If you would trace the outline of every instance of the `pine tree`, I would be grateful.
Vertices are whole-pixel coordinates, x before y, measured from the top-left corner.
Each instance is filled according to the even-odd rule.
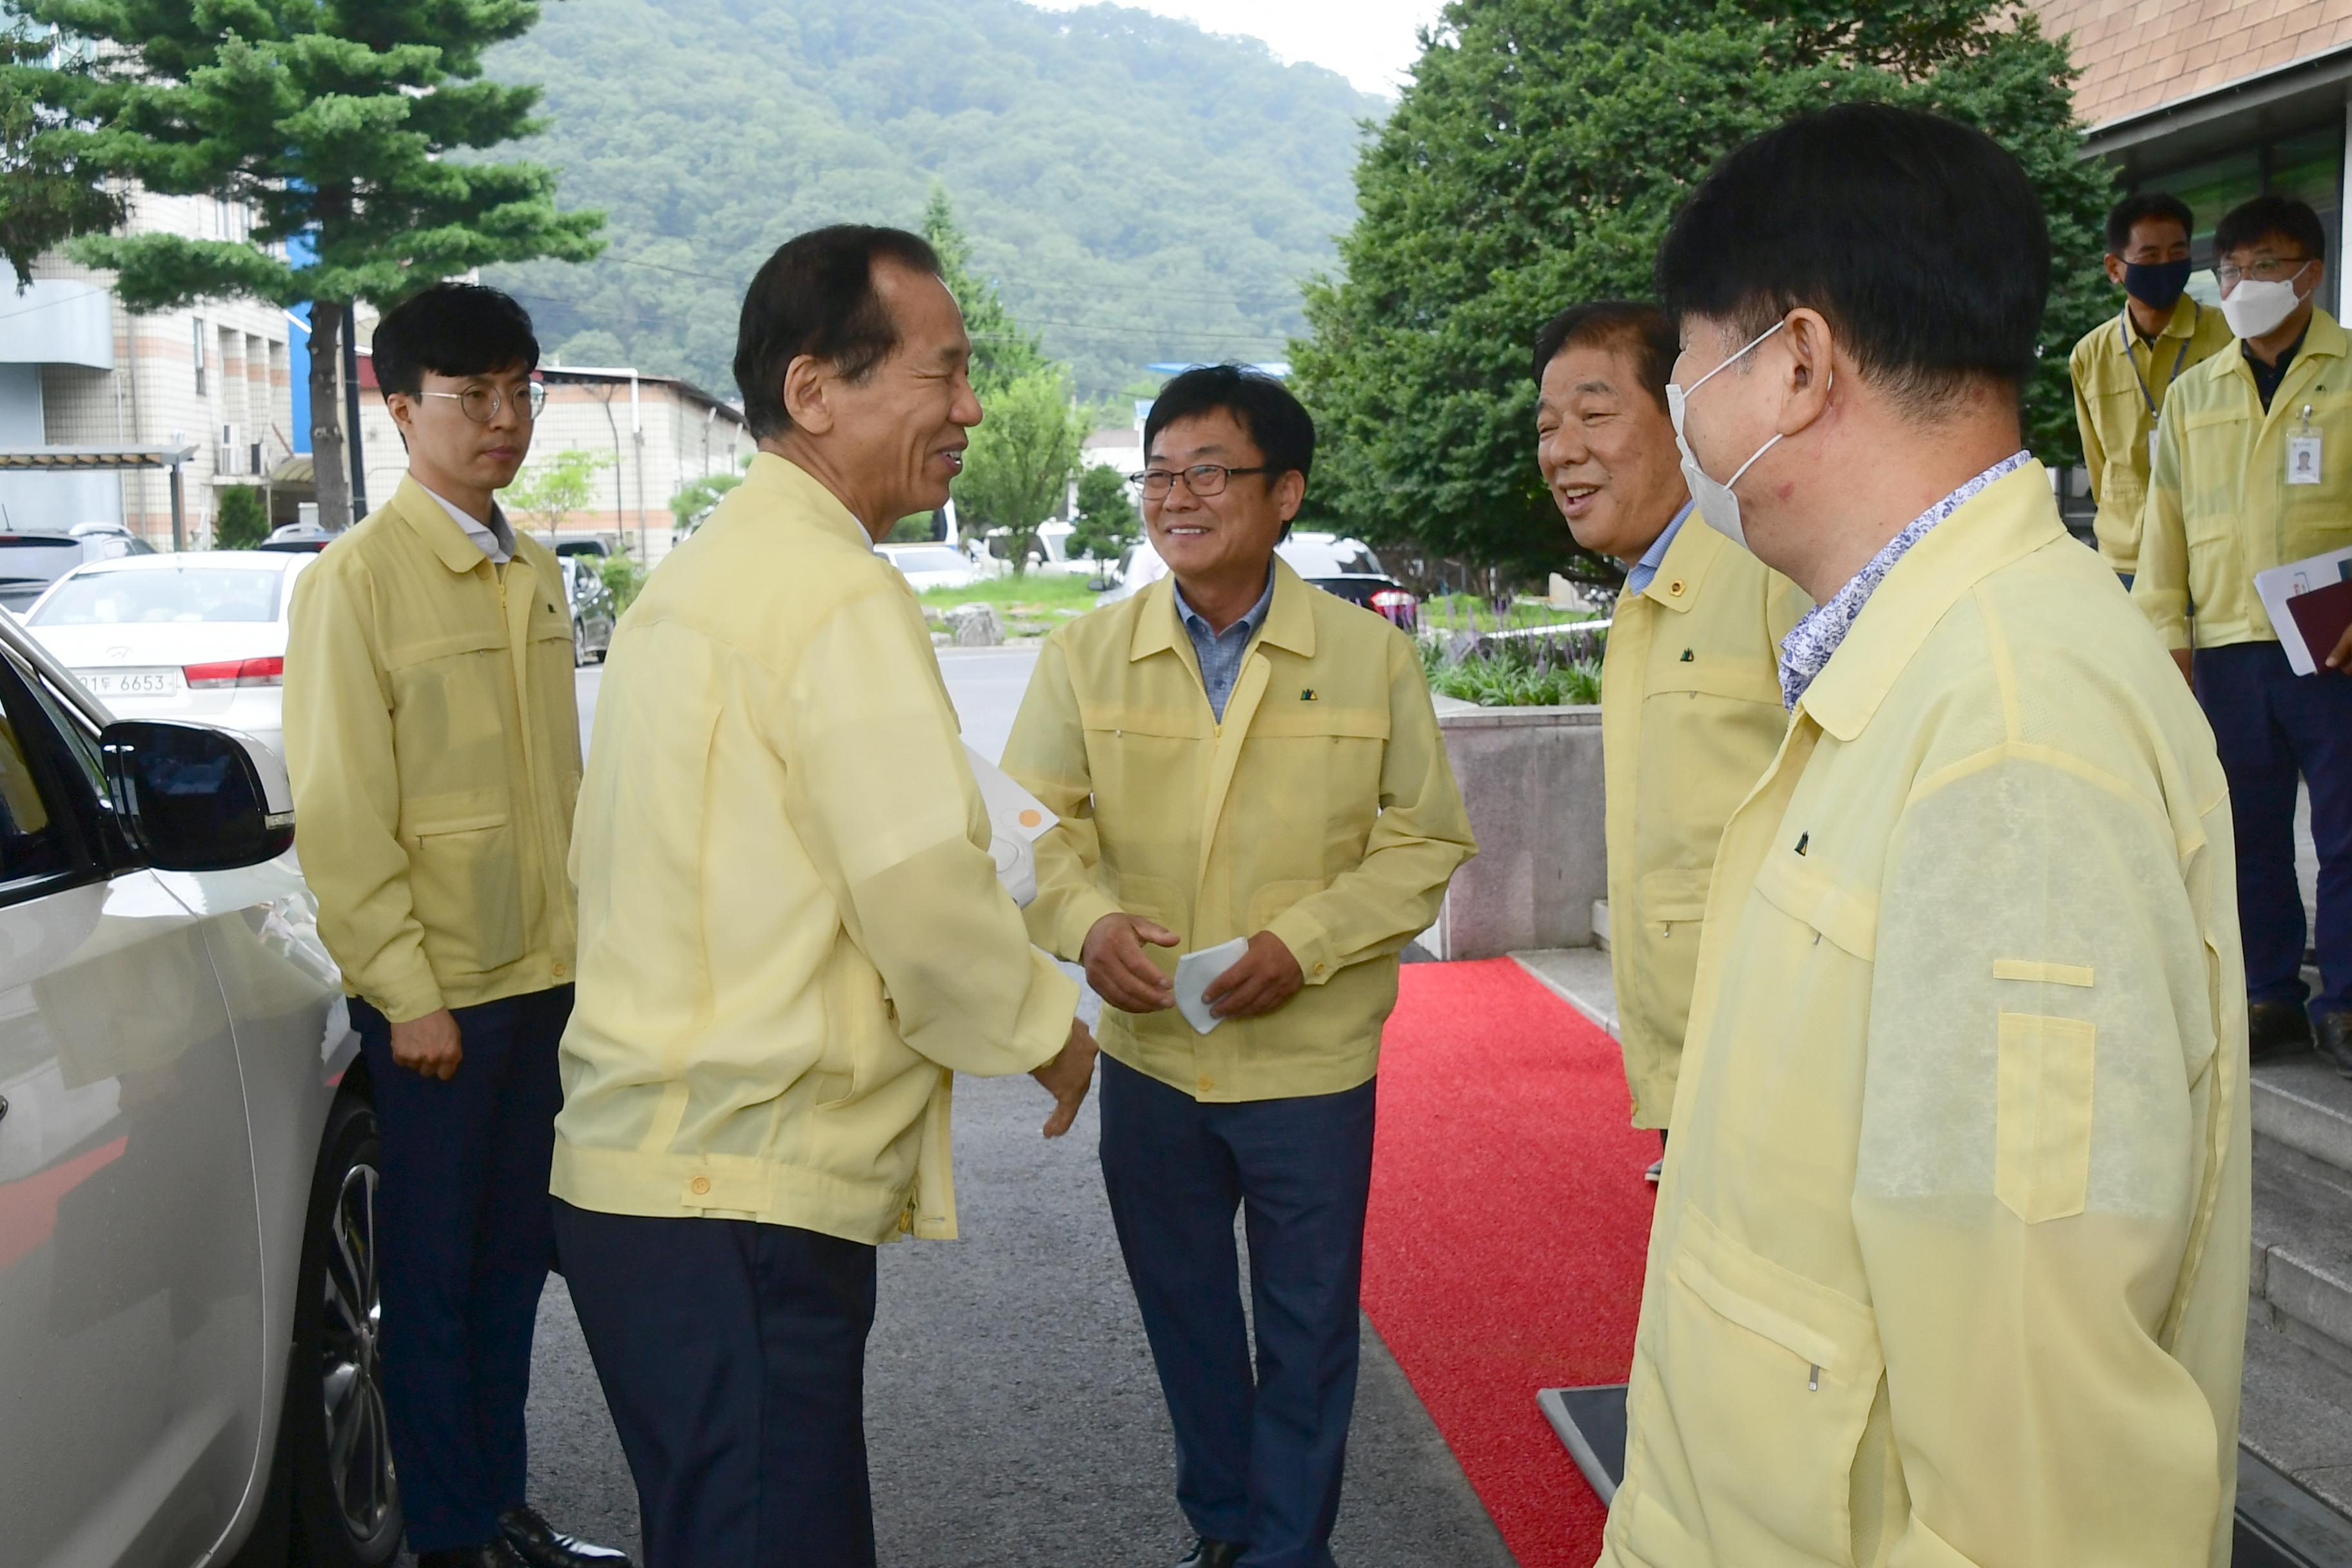
[[[483,51],[529,30],[541,13],[533,0],[248,0],[190,5],[186,0],[19,0],[19,13],[93,47],[89,69],[36,73],[40,100],[70,120],[59,149],[154,192],[248,203],[259,215],[250,243],[158,234],[82,238],[72,248],[79,260],[115,270],[117,293],[131,310],[171,310],[203,299],[251,298],[285,307],[311,303],[311,437],[322,522],[341,527],[351,512],[336,374],[352,301],[388,305],[433,281],[491,263],[544,257],[582,261],[599,252],[602,214],[557,210],[552,172],[533,163],[470,161],[450,156],[533,134],[538,88],[481,81]],[[308,243],[308,259],[289,259],[287,242]]]
[[[1453,0],[1435,26],[1396,111],[1365,149],[1358,172],[1360,218],[1341,244],[1342,274],[1308,287],[1310,340],[1293,346],[1300,389],[1323,430],[1313,505],[1354,531],[1529,573],[1572,568],[1588,579],[1614,580],[1616,568],[1578,552],[1536,472],[1530,339],[1549,315],[1581,299],[1648,296],[1654,251],[1683,197],[1726,151],[1804,109],[1864,98],[1934,110],[1982,129],[2020,158],[2042,195],[2058,262],[2043,328],[2042,370],[2025,395],[2027,440],[2048,461],[2073,461],[2077,445],[2065,373],[2070,344],[2109,309],[2099,269],[2099,227],[2114,192],[2107,169],[2081,160],[2066,47],[2042,36],[2033,14],[1996,0],[1884,0],[1869,5],[1771,0]]]
[[[1039,336],[1020,327],[1003,303],[995,284],[974,273],[971,243],[956,223],[945,186],[933,184],[920,229],[940,258],[943,280],[962,310],[966,328],[973,342],[972,382],[983,397],[1046,367]]]
[[[13,269],[20,289],[31,284],[31,265],[40,256],[75,236],[110,230],[121,221],[125,205],[120,195],[107,187],[101,171],[68,145],[72,132],[56,110],[44,105],[40,89],[55,74],[88,74],[88,60],[58,50],[50,37],[17,23],[0,33],[0,255]]]

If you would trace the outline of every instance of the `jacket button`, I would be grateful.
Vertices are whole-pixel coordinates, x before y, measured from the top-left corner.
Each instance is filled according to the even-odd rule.
[[[1686,584],[1682,580],[1677,579],[1670,582],[1668,585],[1668,592],[1671,596],[1680,597],[1686,592]]]
[[[705,1195],[710,1191],[711,1184],[708,1176],[696,1176],[689,1184],[690,1189],[697,1196]]]
[[[1214,1087],[1213,1079],[1206,1076],[1202,1076],[1198,1079],[1198,1088],[1203,1090],[1208,1090]]]
[[[553,977],[559,979],[566,978],[570,973],[568,964],[562,962],[557,962],[551,965],[551,973]]]

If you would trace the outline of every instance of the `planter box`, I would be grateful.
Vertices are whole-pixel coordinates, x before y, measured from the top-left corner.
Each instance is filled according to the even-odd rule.
[[[1591,945],[1594,942],[1593,908],[1607,893],[1601,719],[1599,706],[1487,709],[1445,702],[1439,712],[1441,728],[1481,852],[1455,875],[1437,926],[1426,940],[1444,959],[1487,958],[1520,951]]]

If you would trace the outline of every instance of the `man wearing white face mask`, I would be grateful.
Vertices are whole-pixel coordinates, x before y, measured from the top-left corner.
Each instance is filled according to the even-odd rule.
[[[1781,651],[1790,730],[1774,763],[1725,827],[1717,858],[1630,1381],[1626,1474],[1612,1505],[1601,1561],[1614,1568],[1746,1568],[1753,1563],[2221,1565],[2230,1559],[2250,1227],[2244,1031],[2227,794],[2209,728],[2109,569],[2064,533],[2046,472],[2021,449],[2018,390],[2033,371],[2050,273],[2049,239],[2034,190],[2013,158],[1979,132],[1915,110],[1857,104],[1800,117],[1727,156],[1680,212],[1657,260],[1658,295],[1682,326],[1674,410],[1697,509],[1816,600]]]
[[[2179,379],[2167,402],[2143,522],[2144,555],[2133,595],[2190,679],[2213,727],[2231,787],[2236,828],[2237,888],[2246,958],[2251,1047],[2256,1059],[2315,1044],[2339,1072],[2352,1077],[2352,631],[2333,647],[2310,649],[2320,667],[2312,676],[2294,675],[2252,583],[2255,573],[2352,544],[2352,336],[2316,303],[2326,280],[2324,227],[2311,207],[2286,197],[2260,196],[2223,217],[2214,236],[2223,313],[2242,349],[2216,355]],[[2298,775],[2307,784],[2320,864],[2316,945],[2322,991],[2308,1005],[2301,972],[2307,926],[2295,869],[2294,822]]]

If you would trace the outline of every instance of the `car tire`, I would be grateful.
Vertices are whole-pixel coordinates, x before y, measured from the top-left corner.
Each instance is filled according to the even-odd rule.
[[[399,1553],[404,1523],[389,1444],[379,1350],[380,1299],[375,1268],[374,1197],[381,1163],[381,1143],[372,1109],[359,1095],[345,1093],[331,1112],[310,1203],[299,1281],[285,1424],[293,1509],[294,1561],[312,1568],[385,1568]]]
[[[584,667],[589,661],[585,627],[583,623],[576,618],[574,622],[573,649],[575,668]]]

